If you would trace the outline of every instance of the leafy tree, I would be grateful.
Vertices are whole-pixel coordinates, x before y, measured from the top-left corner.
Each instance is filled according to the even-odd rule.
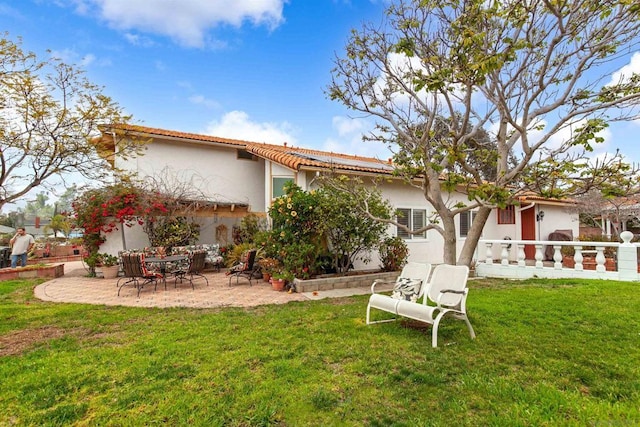
[[[45,226],[45,231],[50,229],[53,233],[55,238],[59,232],[63,234],[64,237],[68,237],[70,233],[72,228],[72,224],[67,215],[59,214],[55,214],[51,219],[48,225]]]
[[[127,122],[131,120],[113,100],[102,93],[102,89],[87,80],[82,71],[55,58],[40,61],[34,53],[22,51],[20,40],[16,43],[8,39],[6,34],[0,41],[0,209],[6,204],[20,199],[34,189],[41,187],[51,189],[70,173],[76,173],[86,178],[104,181],[113,171],[107,157],[115,152],[125,157],[140,147],[140,142],[132,138],[102,138],[98,128],[102,124]]]
[[[49,201],[49,197],[45,192],[41,192],[36,195],[36,199],[32,201],[27,202],[24,209],[24,213],[30,215],[37,216],[41,218],[51,218],[54,213],[54,206],[47,203]]]
[[[269,213],[272,223],[271,230],[264,233],[260,233],[258,242],[263,249],[265,256],[276,258],[282,263],[283,269],[300,278],[305,278],[317,272],[319,258],[326,246],[323,238],[326,227],[325,219],[321,214],[319,193],[315,191],[311,192],[305,192],[291,181],[284,186],[284,195],[276,199],[270,208]]]
[[[492,209],[510,204],[523,193],[533,190],[544,196],[555,197],[583,193],[629,171],[624,169],[618,153],[594,164],[587,161],[589,152],[603,140],[598,135],[611,121],[635,119],[640,98],[640,76],[636,74],[609,81],[612,60],[624,58],[640,44],[640,4],[631,0],[550,2],[545,0],[509,1],[464,0],[453,2],[446,0],[401,1],[390,4],[382,25],[366,24],[350,36],[344,56],[336,58],[327,95],[359,113],[377,118],[376,130],[366,138],[387,143],[393,152],[398,175],[421,190],[439,216],[424,229],[436,229],[444,238],[444,261],[451,264],[470,264],[484,225]],[[456,261],[456,215],[469,210],[478,210],[460,255]],[[482,141],[482,129],[491,129],[494,147],[486,145],[479,164],[474,144]],[[452,202],[449,194],[462,188],[469,198],[465,203]],[[493,180],[487,181],[486,166],[491,166]],[[508,161],[512,153],[516,157],[514,165]]]
[[[5,214],[0,214],[0,225],[2,225],[14,228],[18,227],[20,224],[20,213],[16,211],[12,211]]]
[[[357,260],[368,262],[367,251],[377,248],[386,230],[386,225],[360,213],[355,197],[344,197],[340,187],[324,185],[319,190],[305,191],[293,183],[289,183],[284,186],[285,194],[275,200],[269,211],[272,222],[272,229],[261,235],[260,242],[266,256],[275,258],[281,261],[284,269],[301,278],[306,278],[323,268],[322,259],[327,251],[330,255],[332,267],[338,272],[346,272],[351,264]],[[378,217],[390,219],[391,214],[390,207],[382,199],[379,193],[363,194],[359,196],[368,203],[371,211]],[[341,176],[334,178],[337,183],[346,186],[354,185],[349,178]]]
[[[365,195],[371,216],[360,214],[354,207],[355,201],[364,199],[364,193],[357,194],[353,197],[344,197],[344,192],[340,190],[338,186],[324,185],[320,192],[320,208],[333,260],[333,267],[339,272],[346,272],[350,266],[358,259],[366,263],[370,261],[368,254],[379,246],[381,240],[386,232],[387,226],[384,222],[374,220],[372,217],[390,220],[392,209],[382,198],[378,191]],[[343,175],[333,178],[345,186],[354,186],[354,180]],[[363,188],[358,185],[354,188]]]
[[[74,200],[78,197],[80,190],[77,184],[73,184],[62,193],[59,198],[57,203],[58,211],[62,213],[68,213],[72,212],[72,205]]]

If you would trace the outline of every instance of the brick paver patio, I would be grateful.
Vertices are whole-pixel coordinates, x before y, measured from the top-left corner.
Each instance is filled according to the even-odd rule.
[[[218,273],[212,272],[204,273],[209,282],[209,287],[202,278],[195,278],[193,290],[188,280],[174,285],[173,277],[168,279],[166,291],[160,282],[156,291],[152,285],[146,285],[137,298],[137,289],[128,285],[123,287],[118,297],[117,279],[89,278],[81,262],[65,262],[65,275],[38,285],[34,291],[35,296],[43,301],[146,307],[157,307],[161,308],[176,307],[208,308],[225,307],[249,307],[272,304],[283,304],[293,301],[301,301],[369,294],[371,286],[361,287],[353,287],[314,292],[292,293],[274,291],[270,284],[259,279],[253,279],[251,287],[246,279],[240,279],[237,285],[234,277],[229,287],[229,277],[222,272]]]
[[[201,277],[194,280],[195,290],[188,281],[180,282],[175,287],[173,278],[167,279],[167,288],[159,281],[156,292],[153,285],[146,285],[137,298],[137,290],[132,286],[124,286],[118,297],[117,279],[89,278],[81,263],[65,263],[65,275],[36,286],[34,293],[37,298],[47,301],[59,302],[165,308],[172,307],[210,308],[221,307],[248,307],[269,304],[283,304],[292,301],[302,301],[310,299],[303,294],[274,291],[269,283],[262,281],[262,279],[252,280],[253,286],[245,279],[241,279],[237,285],[234,277],[229,287],[229,277],[222,272],[218,273],[213,272],[205,273],[209,281],[209,286]]]

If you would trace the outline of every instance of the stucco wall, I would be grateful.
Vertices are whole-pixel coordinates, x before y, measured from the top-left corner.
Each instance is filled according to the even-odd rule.
[[[205,146],[175,142],[168,143],[162,140],[156,140],[145,146],[144,156],[128,160],[118,159],[117,164],[121,168],[137,173],[140,178],[147,176],[160,176],[166,168],[181,181],[190,183],[208,198],[222,202],[248,203],[250,207],[260,212],[265,205],[264,178],[265,163],[263,159],[253,160],[239,159],[235,148]]]

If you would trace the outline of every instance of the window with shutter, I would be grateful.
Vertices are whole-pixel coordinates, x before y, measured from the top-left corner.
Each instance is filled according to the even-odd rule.
[[[420,229],[427,225],[426,209],[421,209],[397,208],[398,215],[397,220],[398,223],[407,227],[413,231]],[[423,239],[427,237],[426,230],[418,234],[412,234],[397,226],[396,230],[397,236],[407,239]]]
[[[475,219],[476,213],[475,211],[468,211],[460,214],[459,225],[459,237],[467,237],[469,231],[471,227],[473,220]]]
[[[498,224],[515,224],[515,206],[512,205],[502,209],[499,208],[497,214],[498,220]]]

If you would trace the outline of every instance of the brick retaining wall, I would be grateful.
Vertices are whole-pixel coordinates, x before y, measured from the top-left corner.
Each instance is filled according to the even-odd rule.
[[[348,288],[363,287],[371,286],[374,280],[394,281],[400,273],[398,270],[394,272],[383,272],[359,274],[353,274],[346,276],[337,276],[306,280],[296,279],[294,281],[297,292],[309,292]]]

